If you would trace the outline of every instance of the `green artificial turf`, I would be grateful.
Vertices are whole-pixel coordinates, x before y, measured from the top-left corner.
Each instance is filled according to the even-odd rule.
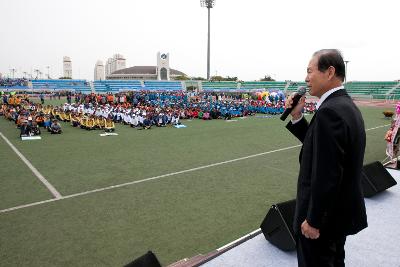
[[[0,183],[0,210],[3,209],[13,207],[22,204],[44,200],[52,197],[51,193],[43,185],[30,170],[20,159],[10,147],[6,144],[2,138],[0,138],[0,164],[1,168]]]
[[[258,228],[271,204],[295,198],[299,147],[296,147],[259,156],[161,178],[127,186],[61,200],[0,214],[0,250],[1,266],[121,266],[152,249],[164,265],[218,248]],[[146,130],[138,130],[122,125],[117,125],[118,136],[99,137],[100,131],[86,131],[63,124],[63,135],[43,133],[40,141],[20,141],[14,125],[0,117],[0,130],[32,163],[55,188],[64,196],[128,182],[135,181],[288,147],[301,144],[284,127],[278,116],[272,118],[251,118],[228,122],[222,120],[206,121],[182,121],[188,128],[176,129],[171,127]],[[4,141],[0,138],[1,183],[5,185],[0,192],[2,209],[51,198],[46,189],[19,159]],[[388,127],[367,131],[367,145],[364,163],[385,159],[385,142],[383,138]],[[391,123],[382,116],[383,108],[361,108],[367,129]],[[22,189],[26,194],[19,194]]]

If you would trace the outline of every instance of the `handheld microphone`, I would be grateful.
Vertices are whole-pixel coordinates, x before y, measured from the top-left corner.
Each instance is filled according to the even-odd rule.
[[[293,109],[298,103],[300,99],[304,94],[305,96],[306,91],[306,87],[305,86],[301,86],[299,87],[298,87],[297,91],[292,99],[293,101],[292,106],[291,108],[287,108],[280,117],[280,118],[282,121],[286,120],[286,119]]]

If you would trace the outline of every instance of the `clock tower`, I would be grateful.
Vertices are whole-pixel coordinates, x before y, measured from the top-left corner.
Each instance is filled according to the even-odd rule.
[[[170,74],[169,57],[169,53],[162,53],[158,52],[157,55],[157,80],[170,80]]]

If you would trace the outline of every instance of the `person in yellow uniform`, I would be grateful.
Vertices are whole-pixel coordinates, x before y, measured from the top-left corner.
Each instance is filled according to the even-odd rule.
[[[114,132],[115,130],[115,124],[111,118],[107,118],[106,120],[104,130],[105,128],[105,132]]]
[[[105,118],[100,116],[101,117],[97,117],[97,123],[96,123],[99,128],[100,129],[104,129],[106,124],[106,120]]]
[[[57,113],[59,119],[64,122],[66,121],[66,115],[64,111],[59,111],[58,114]]]
[[[71,118],[70,122],[71,120],[71,125],[74,127],[76,127],[80,126],[80,118],[76,115],[78,114],[72,113],[70,114]]]
[[[86,116],[82,116],[80,122],[80,127],[83,129],[87,129],[88,119],[88,117]]]
[[[85,129],[90,130],[94,130],[95,128],[95,120],[94,116],[90,116],[87,121],[87,126],[86,124],[87,128]]]

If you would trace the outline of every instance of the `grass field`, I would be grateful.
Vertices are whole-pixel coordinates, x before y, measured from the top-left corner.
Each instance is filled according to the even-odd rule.
[[[0,213],[0,266],[121,266],[152,249],[164,266],[180,259],[211,251],[258,228],[271,204],[294,198],[298,167],[299,142],[284,127],[278,116],[272,118],[250,118],[229,122],[221,120],[205,121],[182,121],[188,127],[183,129],[167,128],[157,128],[141,131],[122,125],[117,125],[118,136],[99,137],[100,131],[86,131],[63,124],[63,135],[42,134],[42,140],[21,142],[14,124],[0,117],[0,131],[64,197],[58,200]],[[3,139],[0,137],[0,210],[50,199],[54,197]],[[382,114],[383,108],[361,108],[367,130],[367,145],[364,163],[385,159],[385,142],[383,138],[388,127],[373,128],[389,124]],[[125,183],[129,184],[112,188]]]

